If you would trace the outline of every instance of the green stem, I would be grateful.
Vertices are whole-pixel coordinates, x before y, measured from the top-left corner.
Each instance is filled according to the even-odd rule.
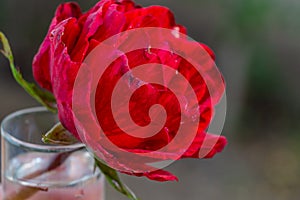
[[[4,34],[0,31],[0,42],[2,42],[3,48],[3,50],[0,49],[0,52],[7,58],[9,62],[10,68],[15,79],[24,90],[35,99],[44,106],[48,108],[49,110],[53,112],[57,112],[56,103],[54,96],[49,92],[42,90],[35,85],[35,84],[27,82],[23,77],[19,70],[15,67],[13,54],[12,53],[11,48],[7,39]]]
[[[116,170],[106,165],[99,160],[95,154],[94,156],[95,160],[95,164],[105,176],[107,181],[109,182],[112,187],[127,197],[132,200],[139,200],[133,192],[124,184],[122,182]]]

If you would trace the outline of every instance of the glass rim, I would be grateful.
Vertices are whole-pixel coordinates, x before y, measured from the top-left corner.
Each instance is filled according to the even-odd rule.
[[[2,138],[15,145],[17,145],[26,148],[33,149],[37,151],[48,152],[55,152],[72,151],[78,149],[84,148],[86,144],[80,143],[78,143],[70,145],[56,145],[40,144],[36,144],[21,140],[12,135],[9,131],[5,130],[5,124],[16,117],[19,116],[26,114],[42,112],[52,112],[43,107],[30,107],[32,108],[27,108],[18,110],[9,114],[2,120],[1,125],[1,134]]]

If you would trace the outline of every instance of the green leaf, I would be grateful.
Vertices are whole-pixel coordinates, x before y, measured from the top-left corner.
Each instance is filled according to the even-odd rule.
[[[114,188],[121,193],[128,197],[129,199],[134,200],[139,200],[133,192],[124,184],[122,182],[116,170],[106,165],[97,159],[95,155],[95,162],[96,166],[100,169],[105,176],[107,180],[111,185]]]
[[[24,80],[22,74],[17,69],[14,64],[14,58],[8,41],[4,34],[0,31],[0,41],[3,45],[3,49],[0,49],[0,52],[8,59],[13,76],[18,83],[22,86],[25,91],[40,103],[51,111],[53,112],[57,112],[56,103],[56,101],[53,95],[49,92],[42,90],[35,85],[35,84],[27,82],[28,81]]]
[[[79,142],[76,137],[75,137],[68,131],[64,128],[60,122],[56,124],[55,124],[52,129],[48,131],[44,136],[43,134],[42,141],[45,143],[49,144],[64,145],[71,145]]]

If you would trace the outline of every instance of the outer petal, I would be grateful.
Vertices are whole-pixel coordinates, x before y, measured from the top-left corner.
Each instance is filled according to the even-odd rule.
[[[121,32],[126,21],[125,22],[125,18],[124,13],[121,12],[117,10],[118,5],[110,5],[107,9],[104,16],[103,17],[103,24],[101,25],[93,36],[93,40],[94,39],[100,42],[101,42],[110,37]]]
[[[198,136],[185,153],[182,157],[183,158],[209,158],[213,157],[216,153],[221,152],[224,148],[226,146],[227,142],[226,138],[222,136],[212,135],[214,134],[209,134],[202,132],[204,133],[199,133]]]
[[[140,176],[144,176],[151,180],[160,181],[160,182],[169,181],[178,181],[178,178],[169,172],[162,170],[156,170],[158,171],[154,171],[149,173],[145,173],[137,174],[139,173],[132,174],[130,175]]]
[[[57,23],[58,23],[62,21],[71,17],[77,18],[77,19],[82,15],[81,10],[78,4],[74,2],[68,2],[70,3],[65,3],[60,5],[57,9],[55,15],[55,19],[56,17]]]
[[[81,15],[81,11],[79,6],[75,3],[64,3],[66,4],[61,4],[57,9],[55,16],[52,20],[47,34],[39,49],[38,53],[35,56],[33,60],[33,74],[35,79],[40,85],[42,87],[52,92],[52,85],[50,73],[50,66],[53,61],[53,57],[51,55],[50,47],[51,43],[50,39],[51,33],[54,28],[58,24],[62,21],[69,18],[77,18]]]
[[[72,112],[72,97],[73,85],[78,71],[81,63],[76,62],[72,61],[68,53],[68,48],[66,45],[67,42],[63,41],[65,35],[72,35],[76,29],[77,25],[76,19],[70,18],[65,20],[59,24],[53,29],[51,39],[51,47],[50,45],[51,52],[52,62],[50,66],[50,72],[53,90],[53,93],[56,98],[57,102],[58,112],[60,120],[65,127],[77,137],[77,132],[74,124]]]
[[[143,27],[157,27],[168,28],[172,28],[176,25],[175,22],[174,16],[171,11],[167,8],[159,6],[149,6],[151,7],[136,9],[126,13],[126,19],[127,23],[126,27],[129,29]]]

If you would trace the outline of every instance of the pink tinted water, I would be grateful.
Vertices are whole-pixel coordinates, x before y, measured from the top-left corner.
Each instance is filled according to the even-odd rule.
[[[42,169],[43,167],[47,166],[47,162],[54,156],[50,155],[38,153],[28,153],[20,155],[11,160],[10,165],[5,175],[5,178],[3,182],[4,199],[7,200],[79,200],[105,200],[104,191],[104,176],[99,171],[94,172],[93,159],[89,156],[87,152],[82,151],[74,153],[59,167],[54,170],[47,172],[29,180],[22,180],[22,178]],[[31,188],[25,192],[25,196],[27,195],[30,197],[26,198],[20,196],[20,191],[24,193],[25,186],[29,186],[37,188],[45,189],[48,191],[36,190]],[[17,194],[22,198],[16,198]]]

